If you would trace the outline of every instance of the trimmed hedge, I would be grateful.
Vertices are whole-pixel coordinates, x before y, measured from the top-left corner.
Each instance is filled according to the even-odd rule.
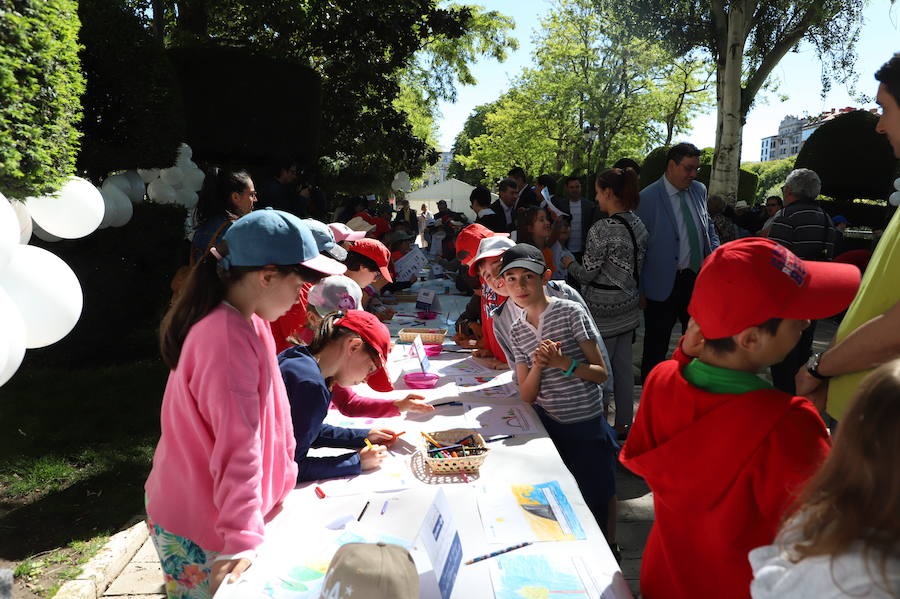
[[[169,167],[175,163],[178,145],[184,140],[184,120],[178,83],[164,49],[142,22],[140,18],[127,3],[107,0],[79,0],[79,14],[83,24],[79,38],[82,44],[81,61],[87,80],[86,92],[82,99],[84,110],[82,147],[78,159],[78,168],[97,180],[114,171],[135,168]]]
[[[639,180],[639,187],[642,189],[657,180],[664,174],[666,167],[666,155],[670,147],[666,146],[654,149],[647,156],[642,165]],[[739,186],[737,200],[743,200],[752,205],[755,199],[758,182],[758,175],[741,167],[739,174]],[[711,175],[711,166],[714,152],[712,148],[706,148],[701,151],[700,166],[696,180],[701,182],[708,187]]]
[[[169,283],[185,252],[184,230],[185,208],[177,206],[143,203],[135,205],[133,219],[124,227],[99,230],[82,239],[49,243],[33,238],[31,243],[54,253],[64,260],[74,271],[83,289],[84,305],[82,314],[74,329],[60,341],[48,347],[28,351],[30,364],[43,366],[90,367],[149,358],[159,358],[157,330],[171,297]]]
[[[795,168],[807,168],[816,172],[822,181],[822,193],[843,202],[859,198],[872,199],[886,199],[893,190],[892,182],[896,176],[897,162],[886,136],[876,132],[875,127],[879,117],[867,111],[857,110],[836,117],[822,124],[806,141],[796,159]]]
[[[53,193],[74,172],[80,134],[76,126],[81,117],[80,95],[84,92],[84,82],[79,63],[77,38],[79,26],[76,0],[0,0],[0,191],[9,197],[18,198]]]

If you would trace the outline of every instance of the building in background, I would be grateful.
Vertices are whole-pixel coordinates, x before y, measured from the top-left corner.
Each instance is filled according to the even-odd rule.
[[[857,110],[852,106],[828,111],[812,117],[807,116],[800,118],[790,115],[784,117],[779,126],[778,135],[762,138],[761,145],[760,160],[765,161],[782,159],[798,154],[804,143],[816,129],[825,122],[834,118],[839,115]],[[869,110],[877,115],[877,110],[873,108]]]
[[[450,151],[442,151],[438,161],[423,172],[422,181],[423,186],[428,186],[437,184],[447,180],[448,170],[453,158],[453,153]]]

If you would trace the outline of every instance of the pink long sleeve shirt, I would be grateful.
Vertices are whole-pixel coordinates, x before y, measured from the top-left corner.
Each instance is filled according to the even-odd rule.
[[[233,308],[222,303],[192,327],[185,340],[177,368],[169,375],[162,406],[160,438],[146,485],[148,516],[167,531],[192,540],[206,550],[231,555],[256,549],[263,539],[265,522],[296,484],[297,466],[293,459],[295,447],[289,403],[277,363],[273,339],[267,323],[254,314],[250,324]]]

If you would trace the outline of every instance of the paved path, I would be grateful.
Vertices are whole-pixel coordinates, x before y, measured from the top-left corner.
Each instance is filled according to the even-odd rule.
[[[621,569],[636,598],[638,597],[641,556],[654,518],[652,494],[643,479],[632,474],[619,465],[617,472],[619,507],[617,530],[617,540],[622,548],[622,558]],[[103,597],[122,599],[165,599],[162,574],[157,555],[151,541],[148,539],[104,594]],[[824,351],[836,330],[836,324],[829,319],[818,323],[814,344],[814,352]],[[634,366],[637,377],[640,370],[640,358],[642,349],[643,327],[638,329],[637,341],[634,345]],[[635,413],[642,388],[636,386],[634,394]],[[673,333],[671,347],[675,346],[680,335],[678,327]]]

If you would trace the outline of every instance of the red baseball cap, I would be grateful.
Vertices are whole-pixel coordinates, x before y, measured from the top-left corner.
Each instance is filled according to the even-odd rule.
[[[688,311],[697,323],[703,336],[708,339],[732,337],[749,327],[759,325],[773,318],[794,319],[821,319],[837,314],[849,306],[859,288],[860,272],[854,265],[803,260],[773,240],[765,238],[744,238],[722,245],[707,258],[696,280]]]
[[[354,241],[345,249],[358,253],[371,259],[376,263],[382,276],[390,283],[394,282],[388,268],[391,255],[389,249],[382,243],[375,239],[365,238]]]
[[[471,224],[462,229],[457,236],[456,242],[457,254],[462,255],[461,260],[462,264],[468,266],[473,260],[477,252],[481,240],[488,237],[497,236],[508,237],[509,233],[497,233],[479,224]]]
[[[343,316],[334,321],[334,326],[341,326],[349,329],[359,334],[361,338],[377,352],[379,358],[378,369],[367,378],[366,382],[374,390],[384,392],[393,390],[393,386],[386,370],[387,359],[391,346],[391,340],[388,328],[373,314],[362,310],[347,310]]]

